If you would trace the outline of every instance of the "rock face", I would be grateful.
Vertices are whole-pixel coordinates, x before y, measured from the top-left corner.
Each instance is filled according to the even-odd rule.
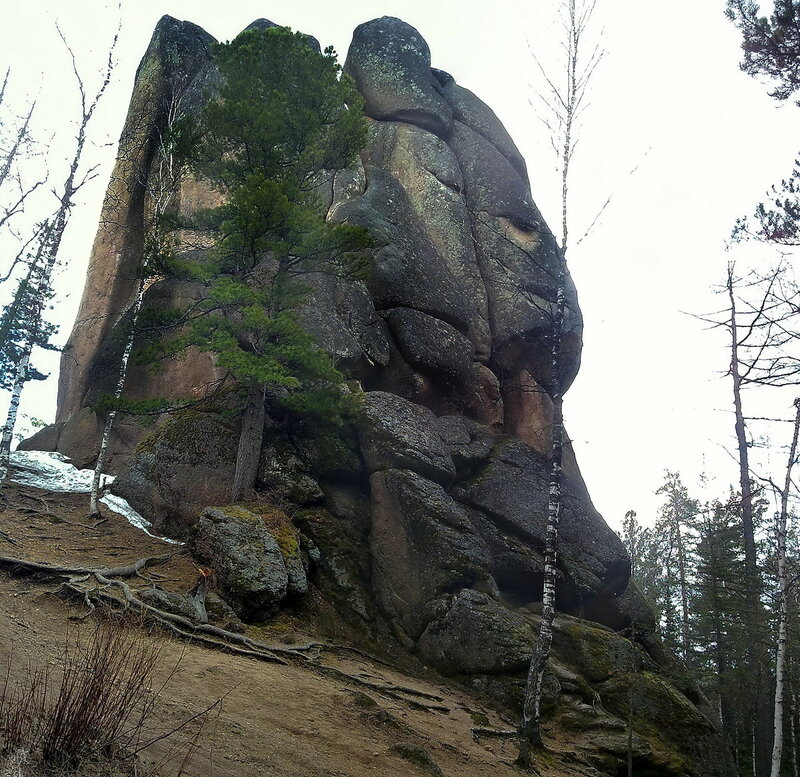
[[[376,640],[389,633],[420,659],[502,704],[516,707],[535,638],[541,597],[551,417],[548,332],[562,255],[533,200],[523,158],[491,109],[442,70],[432,69],[429,47],[416,29],[387,16],[357,27],[345,66],[363,95],[371,129],[369,143],[352,169],[333,171],[323,194],[329,220],[365,226],[375,240],[365,281],[311,275],[301,321],[364,392],[359,418],[338,435],[289,432],[269,406],[255,504],[280,504],[278,512],[228,504],[240,421],[211,402],[181,415],[159,419],[150,430],[131,422],[117,428],[112,468],[119,473],[115,488],[162,531],[188,538],[197,558],[215,569],[220,590],[245,620],[261,620],[312,587],[340,616]],[[643,774],[724,776],[728,771],[712,712],[699,693],[681,680],[655,636],[652,613],[628,580],[631,565],[621,542],[593,507],[571,452],[567,449],[558,573],[555,652],[547,682],[546,708],[552,724],[565,727],[604,774],[624,773],[629,688],[637,687],[634,750]],[[117,163],[87,278],[82,306],[62,364],[57,425],[28,443],[63,451],[84,465],[95,457],[102,424],[92,409],[93,400],[114,385],[114,365],[142,251],[149,195],[157,180],[160,137],[175,100],[190,112],[200,105],[217,78],[208,52],[212,38],[194,25],[164,17],[139,68]],[[135,367],[125,388],[130,398],[202,397],[220,375],[208,355],[197,353],[167,362],[159,375]],[[582,323],[575,290],[568,284],[562,385],[568,386],[579,367]],[[160,281],[148,290],[147,303],[158,308],[198,298],[198,288]],[[216,203],[216,195],[199,182],[183,181],[177,196],[183,214]]]

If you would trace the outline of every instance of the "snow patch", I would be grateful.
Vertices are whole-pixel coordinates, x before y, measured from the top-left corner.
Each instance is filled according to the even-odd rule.
[[[99,500],[113,511],[125,517],[130,524],[152,537],[171,544],[184,545],[182,542],[156,534],[151,531],[152,524],[132,508],[126,500],[114,494],[107,493]]]
[[[71,464],[66,457],[59,453],[38,451],[13,451],[10,460],[11,470],[10,481],[54,492],[69,493],[90,493],[94,476],[94,470],[80,470]],[[99,500],[113,511],[121,515],[132,525],[150,536],[171,544],[184,544],[175,540],[155,534],[151,530],[152,524],[132,508],[126,500],[118,496],[107,493]],[[102,489],[115,481],[113,476],[102,474],[100,484]]]
[[[41,451],[15,451],[11,453],[10,464],[13,470],[10,479],[14,482],[56,492],[77,493],[90,493],[94,475],[94,470],[79,470],[68,462],[67,458],[61,454]],[[101,475],[101,487],[108,485],[114,480],[113,476]]]

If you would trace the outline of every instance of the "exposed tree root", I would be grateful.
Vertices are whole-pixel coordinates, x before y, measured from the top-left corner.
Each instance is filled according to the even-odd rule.
[[[172,558],[171,553],[158,556],[146,557],[127,565],[116,567],[109,567],[97,569],[84,567],[58,566],[0,555],[0,567],[6,567],[14,571],[21,570],[48,575],[52,577],[61,576],[87,576],[100,575],[106,577],[127,577],[140,576],[141,571],[148,567],[164,563]]]
[[[358,649],[345,646],[314,642],[299,646],[271,645],[208,623],[196,623],[185,617],[159,609],[142,601],[122,578],[140,577],[148,579],[141,573],[149,567],[164,563],[172,557],[172,553],[159,556],[145,557],[130,564],[116,567],[94,568],[71,566],[58,566],[0,555],[0,567],[16,573],[39,575],[61,580],[61,590],[86,605],[88,610],[84,617],[92,614],[99,603],[112,607],[132,608],[143,614],[146,619],[184,639],[227,652],[282,665],[297,663],[321,673],[367,688],[425,711],[450,712],[450,708],[443,705],[443,697],[412,688],[367,680],[340,669],[318,661],[319,650],[326,649],[355,653],[374,660]],[[116,594],[112,590],[120,591],[121,597]]]
[[[481,727],[474,727],[471,729],[473,736],[473,738],[477,740],[481,736],[485,737],[504,738],[515,738],[520,736],[519,731],[512,729],[497,729]]]

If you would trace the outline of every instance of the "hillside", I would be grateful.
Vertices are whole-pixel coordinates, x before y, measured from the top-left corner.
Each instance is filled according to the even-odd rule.
[[[313,777],[437,774],[434,768],[414,764],[397,752],[407,752],[412,761],[420,750],[428,754],[444,775],[500,776],[521,774],[513,764],[516,754],[513,740],[472,736],[473,727],[513,728],[513,721],[430,670],[397,654],[378,661],[346,648],[347,642],[311,633],[301,610],[261,628],[249,627],[245,632],[257,640],[288,646],[318,641],[312,661],[277,665],[187,643],[156,631],[148,638],[164,643],[160,675],[177,664],[177,669],[161,696],[147,730],[155,737],[222,698],[203,730],[201,744],[184,774],[199,777],[233,774],[238,776]],[[122,565],[149,555],[173,554],[168,562],[152,569],[157,577],[135,581],[140,590],[154,584],[166,591],[183,594],[193,585],[197,571],[186,552],[146,536],[117,514],[104,510],[105,522],[93,529],[86,521],[86,495],[60,494],[25,486],[13,486],[4,492],[3,529],[14,541],[2,540],[2,555],[35,560],[48,564],[102,567]],[[80,633],[85,641],[94,624],[85,605],[60,595],[52,581],[14,571],[14,565],[3,560],[0,575],[0,664],[11,667],[11,681],[22,680],[27,664],[58,666],[65,641]],[[540,773],[554,777],[600,774],[590,766],[590,753],[581,753],[553,728],[548,730],[551,754]],[[175,760],[158,770],[164,776],[176,774],[194,728],[142,752],[142,769],[170,755]],[[354,677],[329,674],[324,667],[334,667]]]

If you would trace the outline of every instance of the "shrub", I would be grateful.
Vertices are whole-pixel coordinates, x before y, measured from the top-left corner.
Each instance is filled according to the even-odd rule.
[[[165,738],[185,727],[182,723],[166,733],[152,735],[152,726],[160,697],[179,664],[164,666],[165,641],[147,634],[143,629],[118,616],[107,616],[97,620],[88,639],[82,641],[78,635],[69,636],[55,668],[27,664],[17,680],[12,680],[11,660],[0,685],[0,776],[5,777],[23,777],[29,774],[47,773],[54,769],[67,773],[91,762],[114,764],[113,774],[133,774],[135,755],[150,743]],[[191,740],[184,756],[185,763],[196,748],[196,740]],[[193,719],[201,728],[204,722],[201,714]],[[164,669],[167,678],[156,682]],[[96,763],[91,774],[102,772]]]

